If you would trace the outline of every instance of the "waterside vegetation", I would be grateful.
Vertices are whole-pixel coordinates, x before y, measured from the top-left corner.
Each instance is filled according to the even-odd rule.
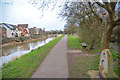
[[[16,60],[12,61],[7,64],[4,65],[2,69],[2,74],[3,72],[2,77],[5,78],[29,78],[35,70],[40,64],[43,60],[45,57],[49,52],[61,39],[64,35],[61,36],[55,39],[43,46],[38,48],[39,49],[33,50],[29,53],[24,55],[19,58],[16,58]]]

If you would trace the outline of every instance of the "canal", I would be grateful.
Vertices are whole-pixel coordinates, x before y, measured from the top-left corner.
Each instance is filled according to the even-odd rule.
[[[46,39],[41,41],[41,40],[33,42],[28,42],[21,44],[11,47],[10,46],[8,47],[3,47],[2,50],[2,56],[0,56],[0,67],[4,64],[9,62],[10,61],[11,61],[22,56],[23,55],[28,53],[32,50],[37,49],[39,47],[40,47],[53,40],[53,38],[48,38]]]

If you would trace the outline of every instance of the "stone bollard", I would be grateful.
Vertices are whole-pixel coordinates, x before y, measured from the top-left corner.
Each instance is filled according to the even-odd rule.
[[[100,59],[99,70],[99,74],[100,78],[114,78],[114,74],[113,61],[111,51],[110,53],[109,49],[104,49],[101,54]]]
[[[117,78],[119,80],[117,75],[114,71],[113,65],[113,61],[111,51],[110,53],[109,49],[104,49],[101,54],[100,58],[99,71],[97,70],[89,70],[88,73],[89,74],[91,78],[111,78],[112,79],[113,78]],[[100,77],[98,77],[98,76],[99,76]],[[102,79],[100,79],[100,80],[101,80]]]
[[[86,43],[82,43],[82,48],[83,52],[86,52],[86,47],[87,47]]]

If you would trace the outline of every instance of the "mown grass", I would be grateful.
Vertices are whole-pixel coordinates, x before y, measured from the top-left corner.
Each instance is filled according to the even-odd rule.
[[[82,49],[81,43],[82,44],[79,39],[80,38],[77,38],[72,35],[68,35],[68,38],[67,45],[69,49]]]
[[[29,78],[33,72],[36,68],[36,67],[40,65],[41,62],[48,53],[58,42],[59,40],[60,42],[60,39],[65,35],[60,36],[60,37],[55,39],[43,46],[38,48],[37,50],[32,51],[29,53],[24,55],[19,58],[15,59],[17,60],[12,61],[7,64],[4,65],[2,69],[2,77],[5,78]]]
[[[88,71],[89,70],[93,69],[94,70],[98,70],[99,68],[99,56],[101,55],[94,57],[96,56],[91,56],[87,55],[89,56],[82,55],[81,56],[75,57],[73,58],[72,67],[72,78],[89,78]],[[75,49],[73,50],[78,49],[82,49],[82,45],[81,47],[82,44],[79,38],[77,38],[72,35],[68,35],[68,43],[67,44],[69,49]]]
[[[94,56],[82,56],[74,58],[74,60],[72,68],[72,77],[75,78],[86,78],[90,76],[87,74],[88,70],[99,70],[100,55],[96,55]],[[113,63],[114,71],[118,76],[119,74],[119,69],[118,66],[119,68],[118,64],[120,64],[120,60],[118,59],[120,59],[120,55],[116,49],[112,47],[109,48],[109,49],[112,54],[113,59]],[[68,35],[68,44],[67,42],[68,48],[73,49],[82,49],[81,43],[79,39],[80,38],[77,38],[71,35]],[[101,52],[100,49],[100,45],[96,45],[97,48],[93,49],[92,51],[88,51],[88,53],[92,53],[90,54]]]
[[[119,71],[120,73],[119,68],[120,61],[119,58],[120,60],[120,55],[116,50],[115,48],[111,47],[109,49],[112,54],[113,61],[113,65],[114,71],[119,77]],[[100,55],[96,55],[95,57],[94,55],[94,59],[96,59],[91,62],[92,66],[91,65],[90,70],[99,70],[99,65],[100,59]],[[96,50],[95,52],[97,52]]]
[[[86,51],[89,53],[95,53],[100,52],[100,49],[96,49],[91,51]]]
[[[98,62],[99,58],[92,56],[88,56],[82,55],[73,59],[72,72],[72,77],[75,78],[90,78],[89,74],[88,76],[88,71],[91,70],[98,70],[99,67],[98,64],[99,66]]]

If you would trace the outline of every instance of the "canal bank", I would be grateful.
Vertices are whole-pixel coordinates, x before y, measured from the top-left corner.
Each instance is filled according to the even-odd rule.
[[[4,46],[0,46],[2,47],[2,55],[0,57],[2,56],[6,56],[15,52],[19,50],[21,51],[25,50],[29,50],[30,48],[30,43],[36,43],[40,41],[46,40],[48,37],[46,36],[43,37],[38,39],[34,39],[30,40],[32,39],[22,42],[13,42],[8,45]],[[32,45],[34,46],[38,45],[36,44]]]
[[[3,52],[2,53],[4,54],[1,58],[0,56],[0,60],[2,60],[2,63],[0,63],[0,67],[4,64],[9,63],[7,62],[12,61],[16,59],[17,58],[21,57],[21,56],[26,54],[32,51],[33,50],[35,50],[40,47],[46,44],[47,43],[48,43],[54,39],[52,38],[49,38],[45,39],[41,41],[42,40],[39,41],[27,43],[25,43],[21,45],[16,46],[8,49],[4,48],[2,50]],[[3,56],[5,55],[6,53],[6,56]],[[8,54],[10,55],[7,55]]]
[[[10,42],[12,43],[7,43],[0,45],[0,46],[5,47],[10,46],[14,46],[25,43],[30,42],[36,41],[39,40],[43,40],[47,38],[49,36],[42,36],[39,38],[33,39],[29,39],[22,42],[23,41],[15,42],[17,41]]]
[[[39,44],[40,46],[42,41],[42,45],[47,39],[48,42],[49,38],[51,40],[50,38],[54,39],[55,38],[59,37],[60,36],[62,35],[60,34],[58,35],[56,35],[56,37],[53,35],[52,36],[50,35],[41,37],[38,39],[34,39],[30,40],[32,39],[22,42],[12,42],[12,44],[10,43],[9,45],[3,46],[5,45],[1,46],[0,45],[1,49],[0,50],[3,52],[0,53],[0,57],[3,56],[8,56],[10,54],[14,54],[15,52],[19,52],[24,50],[28,50],[27,51],[31,49],[32,48],[37,47],[35,46],[40,47]],[[11,44],[11,45],[10,46],[10,44]]]
[[[22,57],[18,58],[13,61],[9,62],[9,63],[4,65],[2,69],[2,74],[3,72],[2,77],[4,78],[8,78],[6,77],[13,78],[29,78],[36,68],[41,63],[44,58],[55,45],[60,41],[63,36],[63,35],[55,39],[43,46],[38,48],[38,49],[33,50],[27,54],[23,55]]]
[[[37,38],[35,38],[36,36],[30,38],[30,37],[28,39],[26,39],[23,42],[19,40],[19,41],[15,41],[15,40],[13,40],[12,42],[11,41],[9,43],[5,43],[3,44],[3,41],[2,44],[0,44],[0,47],[9,47],[10,46],[10,47],[16,46],[17,45],[25,43],[34,42],[34,41],[43,40],[49,37],[54,37],[55,38],[55,37],[59,37],[61,34],[49,34],[49,35],[37,36]],[[1,38],[1,41],[3,38]],[[20,38],[20,37],[17,37]],[[25,38],[23,37],[23,38]],[[14,39],[14,38],[13,38]],[[6,39],[5,40],[6,40]]]

